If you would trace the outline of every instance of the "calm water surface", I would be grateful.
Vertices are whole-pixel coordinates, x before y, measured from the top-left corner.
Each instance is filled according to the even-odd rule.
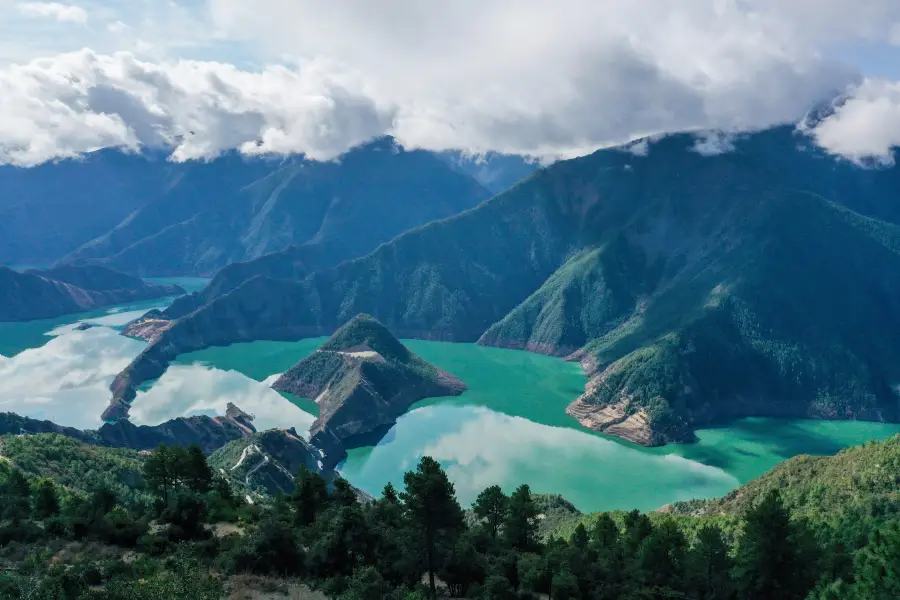
[[[340,470],[351,482],[376,495],[387,482],[402,485],[402,475],[424,455],[432,455],[446,467],[463,502],[468,504],[481,489],[498,483],[508,491],[525,482],[538,492],[561,493],[585,511],[627,508],[651,510],[677,500],[718,496],[765,472],[783,460],[800,453],[831,454],[843,447],[900,433],[900,425],[792,420],[746,419],[725,428],[698,431],[699,443],[648,449],[586,430],[563,412],[570,401],[580,394],[586,381],[578,366],[558,359],[516,351],[460,344],[408,340],[404,343],[423,358],[460,377],[471,388],[460,397],[424,400],[404,415],[377,446],[352,450]],[[145,344],[117,335],[124,324],[151,308],[167,306],[168,298],[59,318],[25,323],[0,324],[0,354],[10,358],[0,358],[0,409],[78,427],[96,427],[108,399],[108,384],[141,350]],[[282,396],[268,387],[275,377],[316,349],[325,338],[292,342],[256,342],[211,349],[184,355],[159,379],[138,393],[132,407],[132,421],[151,424],[187,414],[222,414],[230,401],[255,415],[258,428],[295,427],[302,432],[311,425],[317,407],[312,401]],[[162,283],[178,283],[192,292],[206,283],[203,279],[164,279]],[[74,330],[79,321],[97,325],[86,331]]]
[[[523,352],[472,345],[404,340],[408,347],[423,358],[459,376],[471,388],[459,397],[426,400],[415,405],[377,446],[352,450],[341,470],[351,482],[374,494],[388,482],[402,485],[402,475],[427,454],[441,461],[454,481],[460,499],[467,504],[483,488],[496,483],[508,490],[526,482],[537,492],[562,493],[584,511],[630,508],[651,510],[677,500],[718,496],[765,472],[787,458],[802,453],[832,454],[841,448],[900,432],[899,425],[852,422],[831,422],[796,420],[746,419],[725,428],[699,431],[699,443],[648,449],[586,430],[564,413],[566,405],[584,390],[585,378],[576,364]],[[182,357],[181,362],[240,371],[260,382],[283,371],[317,347],[324,338],[293,343],[259,342],[205,350]],[[316,408],[306,401],[297,405],[312,413]]]

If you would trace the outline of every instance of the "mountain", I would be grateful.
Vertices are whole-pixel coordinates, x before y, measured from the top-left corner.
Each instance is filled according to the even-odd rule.
[[[345,448],[364,438],[382,435],[414,403],[425,398],[458,395],[467,388],[459,379],[435,367],[412,353],[380,323],[368,315],[356,315],[315,352],[292,367],[273,384],[273,389],[302,397],[315,399],[319,407],[319,414],[310,431],[312,443],[325,450],[325,462],[330,466],[336,465],[345,455]],[[340,441],[339,446],[332,443],[334,438]]]
[[[292,429],[286,430],[275,429],[257,433],[245,438],[234,441],[212,453],[207,460],[214,470],[227,477],[240,488],[267,495],[288,494],[294,489],[294,476],[304,467],[311,471],[322,474],[329,480],[333,479],[335,472],[323,469],[320,453]]]
[[[482,185],[494,194],[502,193],[529,176],[540,167],[539,163],[518,155],[514,155],[491,152],[475,155],[458,151],[446,151],[439,154],[451,167],[472,177]]]
[[[0,321],[20,321],[54,317],[129,302],[183,294],[184,290],[177,286],[157,285],[101,267],[83,267],[66,266],[44,271],[34,270],[22,273],[0,266]]]
[[[333,162],[318,162],[292,156],[283,160],[246,158],[231,153],[210,162],[195,162],[174,166],[159,183],[156,194],[108,231],[82,245],[61,259],[65,262],[102,264],[140,275],[211,275],[232,262],[256,259],[272,252],[287,250],[287,260],[309,270],[334,265],[346,259],[361,256],[407,229],[463,211],[490,197],[490,193],[469,176],[452,168],[434,154],[424,151],[406,151],[388,137],[354,148]]]
[[[170,165],[159,154],[127,154],[113,148],[90,153],[78,159],[69,159],[46,163],[30,168],[20,168],[8,165],[0,166],[0,263],[49,264],[113,228],[152,196]]]
[[[211,417],[203,415],[173,419],[155,426],[137,426],[124,419],[113,423],[106,423],[97,430],[83,430],[57,425],[51,422],[22,417],[13,413],[0,413],[0,435],[11,434],[31,434],[54,433],[99,446],[137,450],[152,450],[161,444],[187,446],[196,444],[205,452],[211,452],[235,440],[252,435],[256,432],[252,422],[253,418],[229,402],[225,417]]]
[[[693,430],[744,416],[796,416],[835,419],[899,420],[900,408],[894,386],[900,378],[900,350],[893,334],[900,326],[900,205],[895,200],[900,168],[865,169],[825,156],[791,128],[778,128],[735,139],[733,151],[715,155],[698,153],[693,135],[674,135],[648,144],[648,152],[609,149],[543,169],[510,190],[464,213],[405,233],[366,256],[292,281],[257,276],[177,320],[112,383],[115,402],[130,402],[137,384],[160,375],[174,355],[204,347],[258,339],[292,339],[329,333],[361,312],[371,314],[400,337],[462,341],[529,350],[580,359],[592,377],[584,394],[568,410],[586,426],[647,445],[693,440]]]

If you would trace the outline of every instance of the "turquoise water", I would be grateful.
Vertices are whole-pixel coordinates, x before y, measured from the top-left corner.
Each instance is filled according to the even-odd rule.
[[[425,359],[460,377],[470,389],[459,397],[426,400],[414,406],[375,447],[353,449],[340,471],[354,484],[371,493],[378,493],[387,482],[402,486],[402,476],[426,453],[440,461],[450,474],[462,502],[469,503],[482,488],[498,483],[508,490],[526,482],[537,492],[561,493],[585,511],[637,508],[650,511],[673,501],[720,496],[792,456],[803,453],[831,454],[843,447],[900,433],[899,425],[856,422],[832,422],[797,420],[745,419],[725,428],[699,431],[699,443],[648,449],[586,430],[564,413],[567,404],[582,392],[586,380],[577,364],[523,352],[464,344],[404,340],[408,347]],[[182,357],[181,362],[237,370],[259,381],[287,369],[321,344],[321,338],[294,343],[257,342],[207,350]],[[309,412],[315,411],[308,401],[297,405]]]
[[[165,297],[66,315],[54,318],[20,322],[0,322],[0,356],[13,357],[24,350],[42,346],[63,327],[82,322],[119,328],[153,308],[164,309],[172,302],[173,297]],[[147,280],[163,285],[181,285],[187,292],[198,291],[208,283],[208,278],[179,277],[177,278],[152,278]]]

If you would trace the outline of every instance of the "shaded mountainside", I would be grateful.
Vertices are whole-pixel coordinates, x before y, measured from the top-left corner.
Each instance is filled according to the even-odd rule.
[[[150,450],[162,444],[185,446],[196,444],[205,452],[211,452],[234,440],[244,438],[257,432],[252,423],[253,417],[246,414],[229,402],[225,417],[198,416],[177,418],[155,426],[137,426],[126,420],[121,420],[114,423],[106,423],[97,430],[83,430],[57,425],[51,422],[22,417],[13,413],[0,413],[0,434],[31,434],[52,433],[62,435],[87,443],[115,448],[127,448],[135,450]]]
[[[385,431],[414,403],[425,398],[458,395],[466,389],[465,384],[455,377],[435,367],[412,353],[380,323],[368,315],[358,315],[342,327],[314,353],[289,369],[271,386],[276,390],[316,400],[320,412],[310,431],[312,442],[323,450],[325,463],[331,468],[344,458],[346,448],[357,442],[368,444]]]
[[[272,275],[282,276],[283,267],[270,266],[279,261],[305,273],[365,254],[404,231],[436,219],[452,216],[488,198],[491,194],[469,175],[455,170],[431,152],[404,150],[387,137],[353,149],[334,162],[319,162],[293,157],[278,161],[271,159],[246,159],[233,154],[208,162],[174,166],[156,195],[102,236],[96,237],[63,259],[68,262],[103,264],[140,275],[211,275],[232,262],[252,260],[273,252],[286,251],[282,258],[262,263],[259,269],[269,268]]]
[[[283,430],[275,429],[257,433],[247,437],[230,443],[211,454],[208,460],[211,467],[241,489],[265,495],[288,494],[294,489],[294,477],[304,467],[310,471],[321,474],[330,482],[336,474],[332,471],[323,469],[319,450],[312,446],[293,429]]]
[[[79,267],[68,266],[44,271],[30,271],[22,273],[0,266],[0,321],[20,321],[54,317],[124,303],[183,294],[184,290],[178,286],[157,285],[101,267]]]
[[[895,189],[900,168],[868,170],[827,158],[787,127],[738,138],[733,152],[711,156],[696,153],[691,135],[674,135],[650,144],[645,154],[614,148],[544,168],[512,189],[460,215],[405,233],[367,256],[313,273],[299,282],[256,276],[176,321],[117,378],[112,387],[115,401],[131,401],[136,384],[159,376],[177,353],[252,339],[292,339],[329,333],[358,313],[369,313],[401,337],[466,341],[579,358],[593,376],[584,394],[568,410],[586,426],[647,445],[693,439],[693,429],[743,416],[801,416],[842,419],[898,420],[900,412],[893,387],[900,379],[900,351],[893,334],[900,326],[900,233]]]

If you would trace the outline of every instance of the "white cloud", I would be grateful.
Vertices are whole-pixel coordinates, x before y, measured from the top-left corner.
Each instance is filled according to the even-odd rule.
[[[88,15],[85,9],[79,6],[73,5],[63,4],[55,2],[23,2],[16,5],[20,13],[27,16],[47,18],[51,18],[61,22],[69,22],[81,24],[87,23]]]
[[[814,129],[813,134],[820,145],[830,151],[858,161],[867,158],[874,158],[885,164],[893,164],[893,148],[900,145],[900,82],[867,79],[851,92],[850,96]]]
[[[155,146],[180,140],[172,156],[178,160],[213,156],[226,149],[242,147],[249,152],[306,152],[313,158],[327,159],[390,128],[392,108],[379,105],[362,91],[359,80],[324,62],[312,62],[297,71],[274,65],[259,72],[248,72],[224,63],[187,61],[156,64],[141,61],[126,52],[108,56],[85,50],[0,70],[0,163],[28,165],[59,157],[73,156],[96,148],[112,146],[135,149],[141,145]]]
[[[326,159],[372,136],[391,133],[407,146],[521,153],[542,157],[570,156],[652,134],[679,130],[736,132],[799,120],[812,105],[862,82],[858,68],[825,57],[834,45],[860,40],[888,45],[900,29],[900,2],[873,0],[862,4],[848,0],[638,0],[504,0],[419,3],[412,0],[324,2],[320,0],[206,0],[207,13],[178,4],[139,1],[132,15],[107,8],[100,15],[105,37],[85,37],[82,44],[97,47],[0,69],[0,162],[28,164],[112,144],[130,148],[184,138],[174,156],[179,159],[211,156],[233,146],[248,152],[303,152]],[[239,60],[242,65],[171,58],[187,55]],[[884,146],[886,132],[878,132],[863,145]],[[869,101],[863,112],[873,115],[878,103]],[[109,50],[127,48],[145,59]],[[176,42],[162,42],[168,29]]]

